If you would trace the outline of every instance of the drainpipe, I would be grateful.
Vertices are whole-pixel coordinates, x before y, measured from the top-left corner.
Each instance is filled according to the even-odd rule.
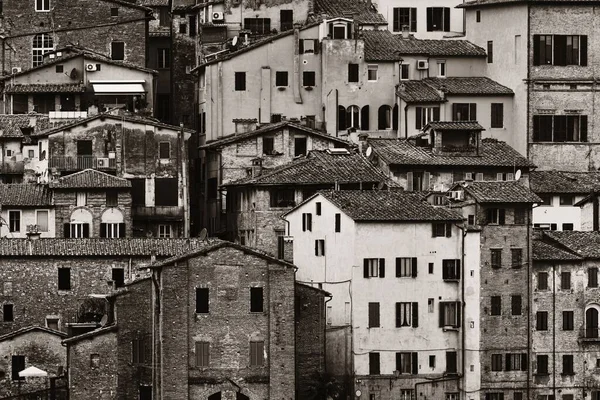
[[[327,350],[326,346],[327,338],[326,340],[327,323],[326,319],[327,317],[326,313],[327,307],[327,303],[331,301],[334,298],[330,295],[331,296],[324,296],[330,298],[324,302],[325,318],[325,323],[323,327],[323,333],[324,341],[325,345],[323,349],[323,358],[324,362],[323,371],[327,373],[327,366],[326,362],[327,358]],[[323,310],[320,311],[323,312]],[[323,318],[320,319],[323,320]]]
[[[599,211],[599,202],[598,195],[596,191],[592,191],[592,195],[593,217],[593,231],[597,231],[600,230]]]
[[[461,305],[462,309],[461,322],[462,327],[461,338],[461,366],[463,380],[466,375],[466,333],[465,298],[465,279],[466,275],[465,260],[465,240],[467,233],[466,229],[462,226],[457,224],[456,226],[462,231],[461,248],[461,262],[462,266],[461,277]],[[464,380],[463,381],[463,386],[466,386]]]
[[[552,317],[552,354],[553,364],[552,369],[553,371],[552,388],[554,398],[556,399],[556,337],[556,285],[556,264],[552,262],[552,270],[553,274],[552,283],[552,306],[553,310]]]
[[[405,129],[405,139],[409,138],[408,137],[408,104],[404,107],[405,119],[404,117],[405,121],[404,127]]]

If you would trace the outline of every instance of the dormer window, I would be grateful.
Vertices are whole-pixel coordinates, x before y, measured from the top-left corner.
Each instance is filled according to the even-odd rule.
[[[328,23],[328,32],[331,39],[352,39],[352,24],[351,20],[341,19],[339,20],[332,21]]]

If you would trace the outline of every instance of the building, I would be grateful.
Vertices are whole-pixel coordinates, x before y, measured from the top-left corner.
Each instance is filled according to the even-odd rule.
[[[534,165],[504,142],[493,139],[481,139],[481,126],[472,122],[433,122],[426,126],[424,134],[406,140],[390,139],[368,138],[365,144],[371,162],[407,191],[447,191],[455,182],[467,180],[478,181],[514,181],[517,170],[521,171],[521,179],[526,187],[528,183],[528,176]]]
[[[26,238],[30,234],[38,233],[40,237],[48,238],[55,237],[56,233],[55,220],[55,210],[52,199],[52,192],[48,189],[47,185],[35,184],[0,184],[0,238]]]
[[[487,49],[488,54],[486,75],[512,89],[515,93],[513,115],[514,126],[513,139],[507,141],[520,153],[527,154],[528,158],[542,169],[552,169],[574,171],[594,171],[598,169],[598,130],[592,117],[597,113],[595,108],[597,93],[595,85],[596,74],[592,62],[588,62],[588,53],[593,54],[597,45],[597,34],[593,27],[597,18],[593,2],[562,1],[558,3],[546,1],[512,1],[479,0],[466,2],[458,6],[465,10],[466,38],[474,43]]]
[[[386,187],[391,183],[387,177],[370,163],[365,157],[345,149],[330,149],[321,151],[313,151],[291,162],[272,169],[263,171],[247,178],[231,182],[222,186],[227,192],[227,234],[230,239],[277,255],[283,259],[283,239],[285,228],[285,221],[281,219],[281,215],[312,195],[319,190],[330,189],[359,189],[368,190]]]
[[[255,175],[263,170],[269,170],[291,162],[297,157],[304,156],[313,150],[325,150],[329,148],[339,148],[350,147],[350,143],[339,138],[330,136],[303,123],[287,121],[257,127],[256,121],[243,120],[236,122],[236,133],[211,141],[199,147],[204,153],[206,180],[203,175],[202,189],[204,194],[201,205],[205,213],[203,225],[207,227],[211,234],[224,231],[226,219],[223,211],[226,200],[223,193],[217,190],[218,186]]]
[[[593,211],[585,206],[592,206],[590,194],[600,186],[600,173],[596,172],[545,171],[532,171],[530,175],[530,187],[542,200],[541,204],[533,209],[533,223],[535,228],[558,231],[575,230],[582,230],[586,231],[595,230],[592,223]]]
[[[533,266],[531,283],[532,303],[531,315],[532,345],[532,397],[542,397],[559,396],[577,399],[600,396],[600,381],[596,372],[600,356],[598,288],[598,254],[597,250],[600,238],[597,232],[547,232],[533,240]]]
[[[463,238],[463,217],[458,211],[428,204],[421,195],[402,191],[335,190],[318,192],[284,215],[289,227],[295,261],[298,267],[297,278],[300,282],[320,287],[332,293],[334,297],[327,304],[327,354],[328,370],[345,380],[348,395],[358,391],[367,398],[396,399],[416,399],[415,389],[424,396],[438,399],[448,393],[458,395],[459,388],[464,387],[465,365],[470,363],[467,359],[463,333],[472,317],[465,306],[464,280],[476,279],[462,273],[473,269],[466,252],[467,241],[479,242],[477,234]]]

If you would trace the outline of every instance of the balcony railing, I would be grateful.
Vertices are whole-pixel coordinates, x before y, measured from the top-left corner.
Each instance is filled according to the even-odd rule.
[[[73,171],[91,168],[101,170],[112,170],[116,169],[116,159],[114,158],[89,156],[51,156],[49,159],[49,167],[54,168],[60,171]]]
[[[132,206],[132,218],[142,218],[152,220],[161,220],[178,221],[183,220],[184,214],[184,208],[177,206]]]
[[[52,119],[74,119],[87,118],[88,115],[87,111],[50,111],[49,114],[49,118]]]
[[[600,329],[597,327],[587,327],[583,326],[580,330],[580,334],[579,336],[582,341],[587,342],[600,342]]]

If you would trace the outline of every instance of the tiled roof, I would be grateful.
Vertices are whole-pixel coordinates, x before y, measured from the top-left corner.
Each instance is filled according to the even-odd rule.
[[[536,166],[516,151],[510,146],[504,142],[491,139],[486,139],[482,140],[480,151],[480,155],[476,156],[448,155],[438,155],[433,153],[431,147],[421,147],[416,145],[409,140],[387,139],[373,139],[369,138],[368,143],[377,155],[389,164],[404,165],[458,166],[504,167],[530,168]]]
[[[597,0],[473,0],[457,5],[456,8],[462,8],[479,7],[483,6],[501,4],[524,3],[562,3],[585,4],[597,4],[600,2]]]
[[[131,187],[131,183],[128,179],[121,178],[93,169],[87,169],[60,178],[54,182],[50,182],[50,187],[54,189],[88,188],[94,189],[101,188],[127,188]]]
[[[225,145],[245,140],[266,133],[282,129],[286,127],[293,128],[304,132],[310,135],[316,136],[341,144],[348,146],[351,146],[352,144],[342,139],[329,135],[325,132],[316,130],[299,124],[287,121],[277,123],[267,124],[253,131],[243,133],[230,135],[213,141],[211,141],[206,144],[199,147],[201,149],[207,149],[216,148]]]
[[[334,190],[318,192],[324,197],[330,201],[351,218],[357,221],[463,221],[463,216],[458,212],[442,207],[434,206],[424,200],[421,194],[396,190]]]
[[[408,103],[433,102],[442,102],[446,100],[441,96],[439,92],[422,80],[411,80],[407,81],[402,81],[398,88],[397,94],[401,99]]]
[[[326,150],[322,151],[311,151],[307,156],[267,171],[263,170],[262,174],[257,177],[246,178],[230,183],[224,186],[259,185],[312,185],[342,183],[371,183],[388,182],[387,178],[380,170],[376,168],[362,155],[351,152],[345,155],[331,154]]]
[[[365,30],[361,32],[364,41],[365,49],[365,61],[398,61],[404,55],[445,56],[463,56],[484,57],[486,53],[484,49],[466,40],[425,40],[412,37],[406,39],[399,35],[395,35],[387,30]]]
[[[69,83],[59,84],[43,83],[45,84],[23,84],[7,85],[6,89],[6,93],[12,94],[13,93],[78,93],[86,91],[85,85],[81,84],[73,84]]]
[[[516,181],[477,181],[467,184],[456,184],[463,187],[465,192],[472,196],[477,202],[484,203],[538,203],[542,200],[527,187],[520,182]]]
[[[368,24],[387,25],[387,21],[385,19],[370,2],[362,0],[315,0],[314,5],[314,13],[318,16],[326,13],[328,18],[334,18],[341,17],[352,18],[359,24]]]
[[[52,205],[52,197],[51,193],[48,189],[47,185],[21,183],[23,184],[0,184],[0,208],[8,206],[23,207],[46,206]]]
[[[207,246],[206,242],[198,239],[134,238],[109,239],[103,238],[73,239],[51,238],[41,238],[36,240],[22,239],[12,239],[2,238],[0,242],[0,256],[43,257],[100,257],[109,256],[113,257],[126,256],[150,257],[153,253],[158,257],[169,257],[200,249]]]
[[[0,336],[0,342],[31,332],[37,331],[44,332],[61,337],[67,337],[68,335],[67,333],[60,331],[41,326],[29,326],[27,327],[21,328]]]
[[[152,11],[143,5],[140,5],[135,3],[128,0],[102,0],[104,1],[119,4],[124,6],[127,7],[135,8],[146,11]]]
[[[5,138],[23,138],[24,136],[21,128],[34,128],[34,133],[45,130],[50,126],[49,117],[47,114],[28,113],[30,114],[0,114],[0,139]],[[32,121],[36,125],[32,126]]]
[[[544,232],[544,236],[561,245],[570,251],[582,257],[587,258],[600,259],[600,232],[594,231],[552,231],[548,232]]]
[[[533,250],[533,261],[551,261],[555,260],[564,261],[570,261],[581,260],[582,257],[565,250],[559,246],[543,241],[543,239],[534,239],[532,244]]]
[[[448,130],[458,130],[462,131],[464,130],[475,131],[479,131],[486,130],[478,122],[474,121],[433,121],[428,124],[424,129],[431,128],[435,130],[447,131]]]
[[[454,77],[440,78],[434,77],[422,79],[424,82],[433,87],[440,90],[444,90],[447,94],[454,95],[512,95],[515,93],[510,89],[487,77]]]
[[[584,194],[600,189],[600,172],[579,172],[557,171],[532,171],[529,176],[530,186],[535,193],[561,193]]]
[[[143,6],[150,7],[160,7],[164,6],[165,7],[169,5],[169,0],[139,0],[138,3]]]

